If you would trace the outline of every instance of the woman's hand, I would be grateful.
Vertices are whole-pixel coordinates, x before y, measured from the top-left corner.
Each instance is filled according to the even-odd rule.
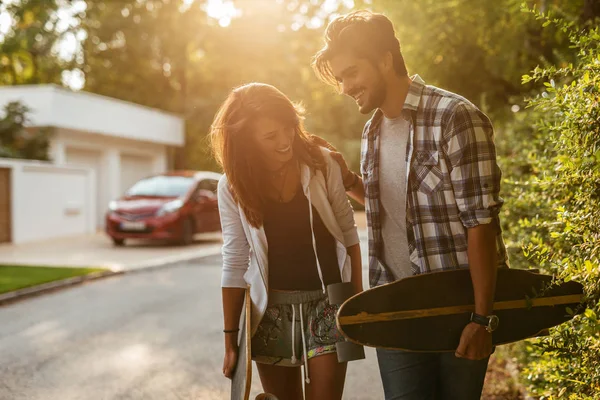
[[[223,373],[226,378],[232,379],[235,368],[237,363],[238,355],[238,349],[232,347],[225,350],[223,365]]]

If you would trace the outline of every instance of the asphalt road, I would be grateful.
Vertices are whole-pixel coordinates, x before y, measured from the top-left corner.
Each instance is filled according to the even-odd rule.
[[[161,399],[228,399],[229,381],[221,375],[223,345],[220,293],[220,257],[215,256],[194,264],[182,264],[172,268],[114,277],[0,307],[0,400],[32,400]],[[377,370],[375,353],[367,348],[367,360],[350,362],[344,399],[382,399],[383,395]],[[255,373],[253,394],[259,393],[260,385]]]

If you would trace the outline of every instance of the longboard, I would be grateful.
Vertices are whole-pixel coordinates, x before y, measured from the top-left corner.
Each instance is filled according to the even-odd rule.
[[[231,400],[249,400],[251,391],[252,375],[251,335],[251,308],[250,287],[248,287],[245,292],[243,311],[241,318],[241,324],[238,341],[238,358],[231,384]],[[256,400],[278,400],[274,395],[267,393],[262,393],[257,395]]]
[[[238,354],[238,358],[231,384],[231,400],[248,400],[250,396],[250,392],[252,379],[251,339],[251,307],[250,290],[248,287],[245,292],[244,311],[241,316],[242,320],[239,337]]]
[[[468,268],[413,276],[368,290],[352,297],[343,303],[337,314],[338,329],[349,341],[366,346],[422,352],[447,352],[456,350],[463,329],[469,323],[470,315],[474,310],[474,298],[471,277]],[[570,320],[574,315],[583,311],[583,286],[577,282],[556,282],[551,275],[544,275],[524,270],[503,268],[498,269],[493,313],[499,317],[499,325],[492,335],[493,345],[499,345],[541,335],[549,328]]]

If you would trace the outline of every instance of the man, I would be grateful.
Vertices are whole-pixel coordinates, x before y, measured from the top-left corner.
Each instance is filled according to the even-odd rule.
[[[337,18],[330,23],[325,34],[325,45],[314,57],[313,68],[320,79],[339,88],[343,93],[355,99],[361,113],[375,112],[363,130],[361,157],[361,177],[349,171],[343,158],[337,157],[344,173],[344,182],[349,195],[366,206],[369,231],[370,287],[392,282],[410,275],[470,267],[475,299],[475,312],[464,329],[456,353],[416,353],[378,349],[377,354],[386,399],[480,399],[492,344],[491,332],[498,321],[492,310],[497,266],[508,266],[497,213],[504,202],[499,196],[501,170],[497,167],[492,123],[479,109],[463,97],[426,84],[418,75],[409,77],[391,21],[385,15],[358,11]]]

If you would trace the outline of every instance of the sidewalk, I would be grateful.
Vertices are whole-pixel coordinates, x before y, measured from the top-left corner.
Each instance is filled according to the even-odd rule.
[[[111,240],[101,231],[96,234],[34,242],[19,245],[11,244],[0,244],[0,265],[17,266],[73,267],[88,268],[102,268],[106,271],[60,280],[21,289],[0,295],[0,304],[10,301],[85,282],[91,280],[121,274],[159,268],[220,254],[222,243],[221,233],[202,234],[196,235],[194,244],[187,246],[179,246],[171,243],[136,240],[128,240],[123,247],[114,246]],[[356,212],[355,218],[361,240],[361,250],[363,257],[368,254],[367,243],[366,221],[364,212]]]
[[[137,240],[128,240],[125,247],[116,247],[102,231],[92,235],[87,235],[34,242],[19,245],[5,244],[0,244],[0,265],[24,265],[70,267],[91,267],[104,268],[116,271],[128,271],[149,268],[191,260],[202,257],[220,254],[222,239],[220,233],[201,234],[196,236],[195,244],[188,246],[180,246],[168,243]],[[356,212],[355,219],[362,242],[366,241],[366,220],[364,212]]]
[[[195,259],[220,253],[222,242],[220,233],[202,234],[196,236],[195,244],[188,246],[180,246],[167,243],[133,240],[128,240],[125,247],[116,247],[104,233],[100,232],[96,234],[49,240],[16,245],[12,244],[0,244],[0,264],[9,265],[24,265],[70,267],[96,267],[109,269],[113,271],[129,271],[160,266]]]

